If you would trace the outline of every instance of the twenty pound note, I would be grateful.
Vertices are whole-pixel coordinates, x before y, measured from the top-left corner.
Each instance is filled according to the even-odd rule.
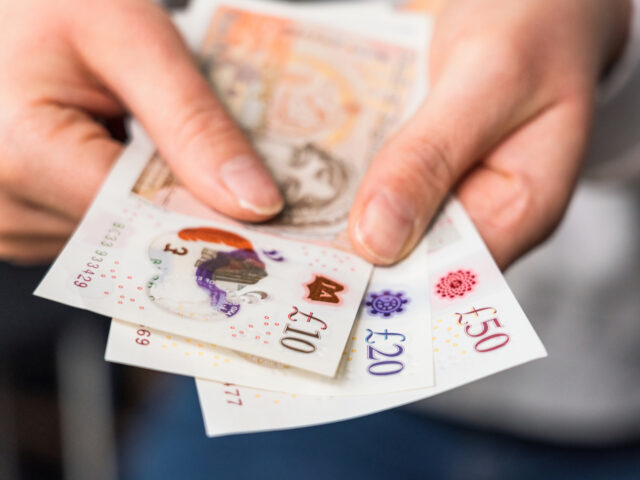
[[[139,142],[130,147],[119,160],[80,226],[35,293],[40,296],[105,315],[126,319],[191,338],[215,344],[328,376],[335,374],[373,267],[355,255],[326,247],[309,245],[224,224],[164,211],[128,193],[135,178],[153,150],[152,145]]]

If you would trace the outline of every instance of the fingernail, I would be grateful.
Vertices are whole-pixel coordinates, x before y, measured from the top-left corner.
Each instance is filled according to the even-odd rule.
[[[281,195],[264,166],[260,164],[258,160],[249,156],[239,156],[223,164],[220,169],[220,176],[225,186],[236,198],[240,207],[250,210],[259,215],[269,216],[274,215],[281,211],[284,203]]]
[[[355,231],[357,240],[372,256],[384,263],[390,263],[398,259],[411,235],[415,218],[414,209],[403,199],[393,192],[386,190],[382,190],[373,197],[369,202],[357,223]]]

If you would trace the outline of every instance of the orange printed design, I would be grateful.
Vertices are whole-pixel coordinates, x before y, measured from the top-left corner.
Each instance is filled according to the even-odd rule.
[[[322,275],[314,275],[313,281],[305,285],[307,292],[305,299],[312,302],[324,303],[332,305],[338,305],[342,304],[342,299],[338,294],[341,292],[345,291],[345,286]]]
[[[371,159],[386,137],[398,127],[413,96],[419,58],[414,50],[324,26],[248,11],[242,7],[220,6],[215,11],[198,55],[203,72],[232,117],[251,138],[253,144],[264,159],[284,197],[286,207],[279,216],[267,224],[251,227],[279,234],[282,229],[331,246],[350,250],[345,228],[351,205],[361,178]],[[219,214],[189,192],[174,176],[161,158],[156,154],[144,168],[133,189],[134,193],[167,210],[236,225],[235,221]]]
[[[250,14],[237,9],[221,6],[217,10],[203,45],[203,55],[207,53],[208,47],[213,44],[225,44],[241,51],[245,51],[249,54],[256,52],[265,52],[271,61],[278,63],[287,58],[292,48],[292,36],[286,34],[294,24],[291,20],[264,15]]]
[[[240,249],[253,250],[252,244],[245,238],[233,233],[226,231],[213,228],[203,227],[199,227],[197,228],[190,228],[181,230],[177,235],[182,239],[188,241],[203,241],[211,243],[223,244]]]

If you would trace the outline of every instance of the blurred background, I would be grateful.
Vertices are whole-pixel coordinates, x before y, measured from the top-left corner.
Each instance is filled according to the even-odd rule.
[[[193,380],[106,363],[103,358],[108,329],[107,319],[31,296],[47,268],[23,268],[0,263],[0,300],[3,307],[0,324],[0,479],[78,479],[251,478],[383,478],[394,472],[400,478],[621,478],[640,478],[640,294],[640,188],[628,179],[629,164],[637,175],[639,154],[631,148],[640,140],[638,128],[619,129],[618,125],[640,125],[640,84],[637,73],[627,90],[599,110],[586,172],[564,223],[551,240],[518,263],[506,274],[509,282],[549,352],[549,358],[526,365],[406,408],[332,425],[292,431],[214,439],[206,439]],[[410,2],[411,8],[432,8],[437,2],[427,0]],[[178,8],[187,1],[167,1],[169,7]],[[624,158],[621,162],[602,163],[602,158]]]

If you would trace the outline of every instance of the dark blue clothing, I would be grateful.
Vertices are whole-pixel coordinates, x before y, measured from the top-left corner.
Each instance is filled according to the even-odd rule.
[[[398,409],[354,420],[329,425],[294,430],[208,439],[205,435],[193,379],[174,377],[150,394],[121,444],[121,478],[129,480],[198,479],[276,479],[280,480],[361,479],[492,479],[541,480],[640,479],[640,444],[594,449],[559,447],[522,440],[505,435],[471,429]]]

